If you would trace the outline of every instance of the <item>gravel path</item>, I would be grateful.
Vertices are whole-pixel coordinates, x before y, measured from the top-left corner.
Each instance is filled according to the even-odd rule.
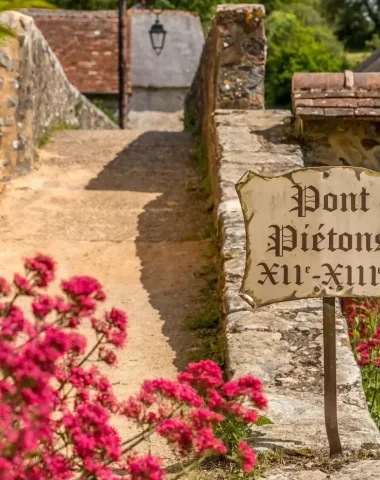
[[[109,297],[109,304],[127,310],[129,317],[129,345],[119,356],[119,368],[109,373],[120,397],[124,397],[136,391],[142,380],[157,377],[173,377],[197,347],[196,340],[185,326],[187,316],[199,307],[200,289],[205,285],[193,274],[205,264],[204,252],[207,244],[202,239],[205,226],[204,204],[197,187],[197,175],[189,154],[193,145],[191,137],[182,132],[147,132],[130,130],[126,131],[68,131],[58,133],[41,154],[40,168],[30,175],[11,181],[0,198],[0,273],[6,275],[19,270],[24,256],[42,252],[52,255],[59,263],[59,277],[66,277],[75,274],[87,274],[97,277],[104,285]]]

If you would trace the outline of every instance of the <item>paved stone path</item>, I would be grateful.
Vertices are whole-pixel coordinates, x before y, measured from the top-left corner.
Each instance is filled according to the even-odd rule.
[[[197,347],[196,340],[185,327],[186,317],[196,309],[203,282],[193,274],[203,266],[206,243],[203,239],[205,223],[204,205],[197,184],[197,174],[189,155],[192,146],[192,138],[183,132],[142,132],[133,131],[70,131],[58,133],[41,154],[41,167],[32,174],[12,181],[0,198],[0,272],[7,275],[20,270],[22,257],[39,252],[46,252],[59,261],[59,278],[75,274],[87,274],[97,277],[104,285],[109,297],[108,304],[127,310],[129,317],[129,345],[119,356],[119,368],[110,374],[119,396],[125,396],[136,391],[142,380],[149,378],[164,377],[172,378]]]

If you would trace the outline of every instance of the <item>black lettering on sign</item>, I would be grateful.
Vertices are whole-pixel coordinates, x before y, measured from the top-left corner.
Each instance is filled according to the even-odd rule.
[[[323,286],[324,285],[328,286],[331,280],[333,280],[337,286],[341,284],[341,282],[338,277],[342,275],[341,271],[340,273],[337,272],[338,268],[339,270],[343,268],[343,265],[339,264],[335,267],[335,269],[329,264],[326,263],[322,265],[322,267],[326,267],[327,271],[324,275],[329,279],[322,281]]]
[[[339,195],[340,199],[338,201],[338,195],[331,193],[327,193],[321,199],[321,194],[317,188],[311,185],[305,187],[298,184],[292,186],[292,189],[296,189],[298,191],[290,198],[296,202],[296,206],[289,211],[292,212],[296,210],[298,217],[306,217],[307,212],[314,212],[320,208],[328,212],[334,212],[339,210],[343,212],[351,211],[352,212],[356,212],[359,208],[364,212],[369,211],[368,198],[370,195],[364,186],[359,195],[352,193],[343,193]]]
[[[369,211],[369,209],[367,206],[367,197],[369,197],[369,193],[367,193],[367,191],[365,187],[363,187],[362,190],[361,194],[360,192],[361,204],[361,210],[365,212]]]
[[[264,270],[259,275],[264,276],[264,280],[259,280],[258,283],[262,285],[264,285],[267,279],[274,285],[277,285],[279,282],[275,280],[275,276],[278,276],[278,272],[277,271],[273,272],[273,269],[277,269],[279,266],[278,264],[274,263],[270,269],[266,263],[259,263],[258,266],[262,266]]]
[[[330,193],[324,196],[324,210],[331,212],[336,211],[338,208],[338,200],[337,195]]]
[[[320,200],[320,195],[318,190],[313,186],[303,187],[300,185],[294,185],[292,188],[297,190],[297,192],[294,196],[290,197],[295,200],[298,205],[289,211],[297,211],[299,217],[306,217],[306,211],[315,212],[319,208]]]
[[[357,243],[357,247],[356,250],[360,252],[361,251],[363,250],[363,237],[365,237],[365,248],[367,252],[369,252],[373,250],[371,246],[371,240],[372,234],[366,233],[360,234],[362,233],[357,233],[356,236]]]
[[[320,232],[312,236],[313,240],[313,250],[317,252],[324,250],[324,248],[320,248],[319,245],[319,244],[325,240],[325,236],[321,233]],[[321,224],[318,229],[320,230],[320,229],[324,227],[324,224]]]
[[[297,246],[297,232],[294,228],[289,225],[285,226],[271,225],[270,226],[274,231],[274,233],[268,237],[273,242],[271,247],[267,249],[267,252],[271,251],[275,251],[275,256],[282,257],[285,251],[292,252]]]
[[[352,193],[348,194],[343,193],[341,194],[342,200],[342,206],[341,210],[344,212],[346,212],[348,210],[347,205],[348,201],[348,197],[350,197],[351,205],[350,211],[355,212],[357,211],[357,203],[356,201],[357,195]]]

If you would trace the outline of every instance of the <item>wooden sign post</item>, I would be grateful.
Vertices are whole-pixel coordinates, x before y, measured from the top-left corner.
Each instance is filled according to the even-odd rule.
[[[343,453],[338,432],[337,407],[336,354],[335,297],[378,297],[380,290],[380,174],[366,169],[346,167],[322,167],[301,169],[279,177],[262,177],[249,171],[236,185],[243,211],[247,236],[247,259],[245,275],[240,294],[249,304],[255,308],[273,303],[308,298],[323,297],[324,378],[325,394],[325,421],[331,456]]]

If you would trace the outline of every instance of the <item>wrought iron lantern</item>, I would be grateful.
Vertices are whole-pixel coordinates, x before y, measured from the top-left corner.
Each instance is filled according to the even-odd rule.
[[[165,45],[165,41],[167,33],[159,19],[159,14],[156,14],[156,19],[155,23],[151,27],[149,33],[152,46],[157,55],[160,55]]]

